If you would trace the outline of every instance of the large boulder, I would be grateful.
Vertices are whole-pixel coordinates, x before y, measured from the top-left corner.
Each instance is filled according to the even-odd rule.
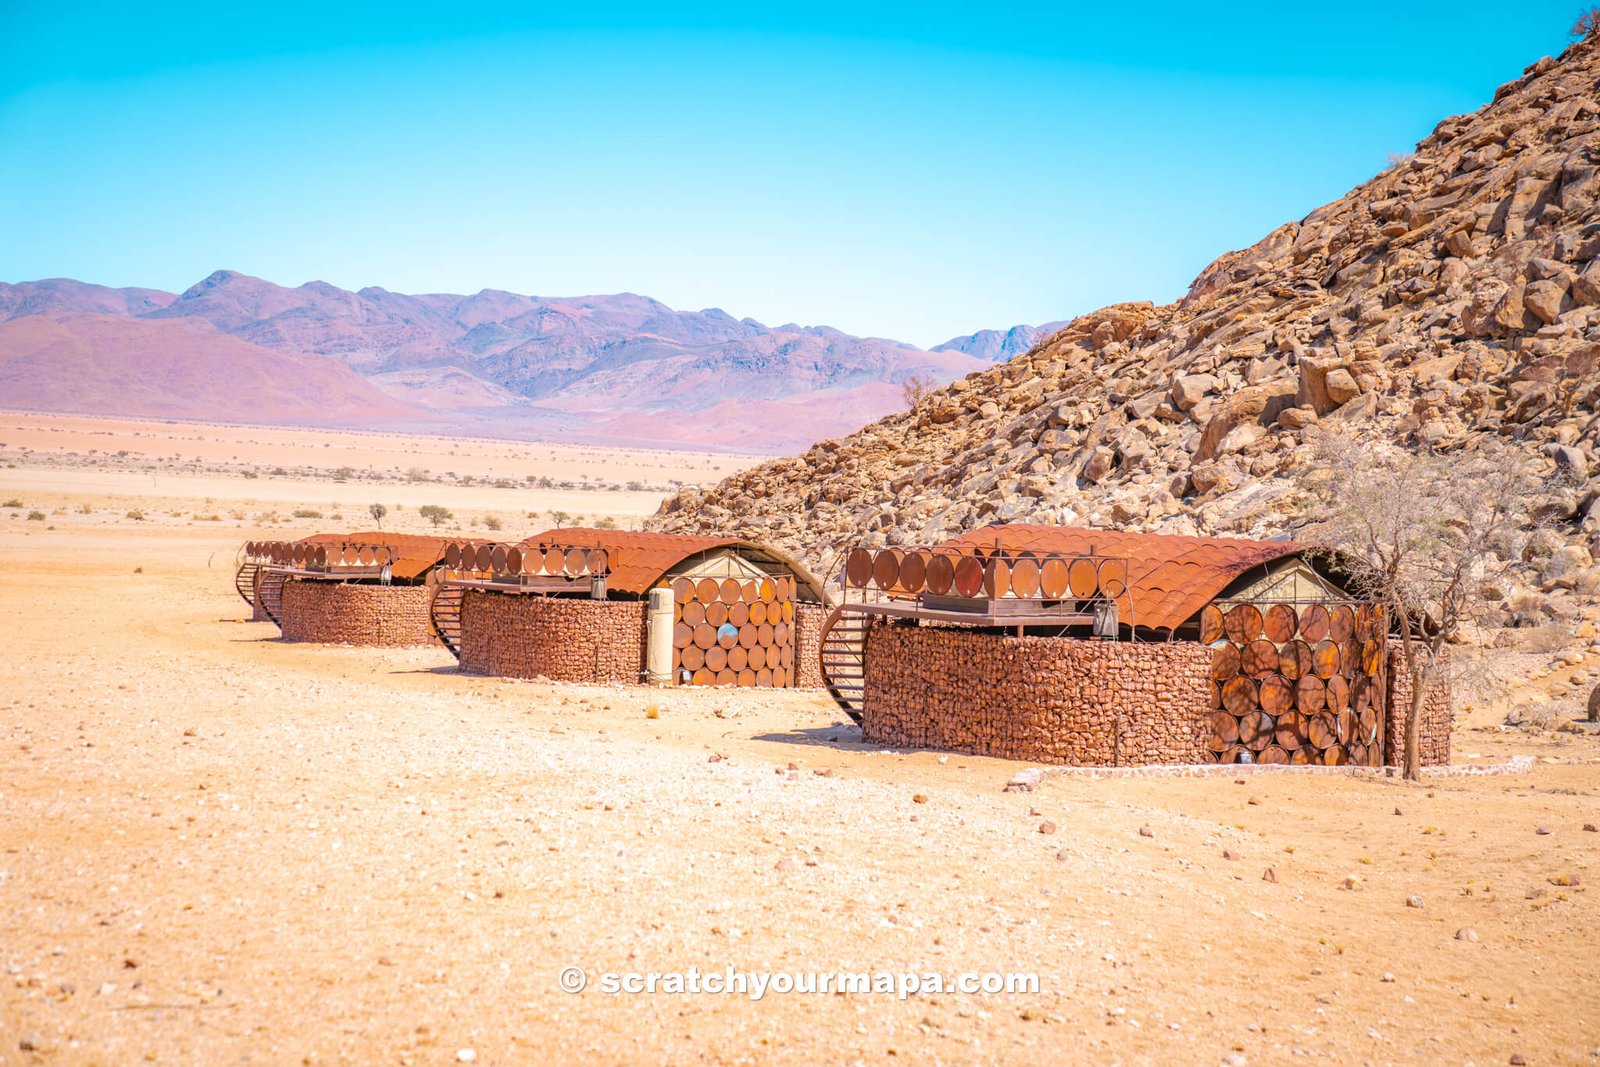
[[[1282,411],[1294,405],[1298,389],[1294,383],[1281,381],[1241,389],[1223,402],[1206,424],[1193,458],[1194,463],[1203,463],[1218,455],[1222,442],[1232,430],[1247,422],[1258,421],[1263,425],[1271,425]]]

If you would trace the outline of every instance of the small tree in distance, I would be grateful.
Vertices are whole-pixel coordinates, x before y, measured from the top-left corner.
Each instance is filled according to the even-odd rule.
[[[1316,440],[1317,457],[1301,480],[1311,499],[1309,535],[1317,543],[1340,554],[1337,562],[1351,570],[1352,592],[1384,607],[1392,638],[1398,638],[1411,687],[1411,706],[1387,713],[1404,712],[1404,777],[1420,779],[1420,721],[1428,691],[1448,677],[1447,647],[1489,607],[1482,587],[1517,563],[1534,482],[1520,456],[1496,446],[1454,455],[1416,454],[1327,432]]]
[[[915,411],[926,397],[936,386],[936,382],[928,376],[913,374],[901,382],[902,397],[910,410]]]
[[[368,508],[368,512],[377,526],[377,528],[381,530],[382,519],[387,515],[388,511],[387,507],[380,503],[371,503]]]
[[[1570,30],[1568,35],[1577,39],[1585,39],[1600,32],[1600,7],[1591,7],[1579,16]]]
[[[444,522],[453,518],[453,513],[443,506],[430,504],[419,507],[418,512],[422,517],[429,520],[434,527],[438,527]]]

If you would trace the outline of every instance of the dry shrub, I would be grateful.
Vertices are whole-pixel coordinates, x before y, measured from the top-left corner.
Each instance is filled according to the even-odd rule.
[[[1571,636],[1564,627],[1557,625],[1545,625],[1528,630],[1524,642],[1524,647],[1531,652],[1546,654],[1561,651],[1571,643]]]

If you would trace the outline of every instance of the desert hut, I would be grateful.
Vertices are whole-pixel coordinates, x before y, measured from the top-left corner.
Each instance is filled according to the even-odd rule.
[[[455,542],[448,538],[367,531],[344,534],[319,534],[296,541],[248,542],[235,584],[252,607],[278,625],[285,640],[375,646],[415,646],[435,643],[430,618],[430,602],[442,567],[446,546]]]
[[[1342,589],[1337,559],[1291,542],[1205,538],[1030,525],[994,525],[928,548],[855,549],[846,557],[841,603],[826,623],[822,645],[824,683],[873,743],[942,749],[1069,765],[1264,763],[1380,766],[1399,762],[1402,712],[1409,699],[1381,610]],[[1429,693],[1422,731],[1424,763],[1448,763],[1451,719],[1448,692]]]
[[[434,630],[458,657],[463,670],[481,674],[578,682],[608,682],[789,688],[820,686],[818,643],[825,614],[824,588],[803,566],[777,549],[736,538],[676,535],[584,528],[550,530],[514,545],[458,546],[448,550],[445,574],[432,604]]]

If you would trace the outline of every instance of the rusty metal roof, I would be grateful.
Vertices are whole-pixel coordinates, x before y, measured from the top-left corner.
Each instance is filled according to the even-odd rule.
[[[552,529],[526,538],[522,546],[562,546],[604,549],[608,565],[607,588],[617,592],[642,596],[672,570],[699,554],[725,548],[762,560],[777,563],[794,575],[798,586],[807,590],[819,601],[827,601],[822,586],[802,565],[781,551],[766,545],[737,538],[612,530],[582,527]]]
[[[1285,542],[1153,534],[1126,531],[1023,524],[996,524],[960,535],[940,546],[969,550],[998,548],[1008,553],[1022,552],[1120,557],[1128,559],[1130,594],[1116,598],[1122,622],[1143,628],[1176,629],[1254,567],[1306,552],[1310,546]]]
[[[404,580],[413,580],[424,574],[442,560],[446,546],[452,542],[484,543],[485,539],[406,534],[382,531],[359,531],[361,532],[316,534],[302,539],[304,543],[341,545],[348,544],[390,548],[396,557],[391,569],[392,576]]]

